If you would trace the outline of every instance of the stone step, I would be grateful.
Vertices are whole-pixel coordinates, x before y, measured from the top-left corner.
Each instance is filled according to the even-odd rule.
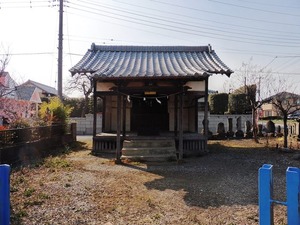
[[[155,148],[145,147],[137,147],[131,148],[123,147],[122,150],[122,154],[127,156],[128,155],[154,155],[167,154],[171,154],[177,151],[176,150],[174,147],[159,147]]]
[[[175,147],[175,143],[174,140],[170,140],[170,139],[168,140],[129,140],[131,141],[127,140],[126,139],[123,143],[123,147],[125,148],[144,147]]]
[[[162,140],[126,140],[123,142],[122,155],[121,159],[129,159],[135,161],[163,161],[176,160],[177,156],[176,155],[176,151],[175,140],[173,139],[166,139]]]
[[[176,155],[172,154],[173,155],[168,154],[166,155],[160,155],[144,156],[121,156],[121,159],[128,159],[132,161],[139,161],[156,162],[171,161],[175,161],[177,159]]]

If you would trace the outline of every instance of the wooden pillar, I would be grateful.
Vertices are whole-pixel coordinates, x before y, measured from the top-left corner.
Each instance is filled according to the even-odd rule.
[[[208,136],[208,129],[209,131],[208,122],[208,78],[210,77],[206,77],[205,80],[205,97],[204,102],[205,106],[204,113],[204,133],[207,138]]]
[[[105,130],[105,126],[106,112],[106,98],[108,97],[104,96],[102,98],[101,96],[102,102],[102,122],[101,120],[102,126],[102,132],[106,131]]]
[[[96,135],[97,121],[97,99],[96,86],[96,82],[94,82],[94,92],[93,101],[94,101],[93,105],[94,109],[93,116],[94,117],[93,120],[93,137],[97,136]]]
[[[178,131],[177,133],[178,129],[178,97],[179,96],[175,95],[174,102],[174,134],[176,138],[178,133]]]
[[[182,92],[179,96],[179,147],[178,145],[179,151],[179,160],[180,162],[183,158],[183,94]]]
[[[194,105],[195,103],[195,132],[198,133],[199,132],[198,125],[198,99],[200,98],[196,98],[195,101]]]
[[[121,96],[118,92],[117,99],[117,129],[116,146],[116,158],[115,163],[121,163],[121,131]]]
[[[124,95],[123,100],[123,117],[122,122],[123,120],[122,129],[122,134],[123,138],[125,137],[126,133],[126,109],[127,99]]]

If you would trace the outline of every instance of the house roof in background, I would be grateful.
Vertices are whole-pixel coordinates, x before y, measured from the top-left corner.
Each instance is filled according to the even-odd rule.
[[[23,100],[31,101],[32,102],[41,103],[41,100],[39,94],[35,94],[38,92],[36,87],[32,86],[18,86],[17,89],[17,95],[18,99]]]
[[[17,85],[15,81],[12,78],[8,72],[3,71],[0,75],[0,85],[7,88],[13,88]]]
[[[7,80],[6,77],[8,73],[6,72],[2,72],[0,75],[0,84],[2,87],[6,87],[7,83],[6,85],[7,82],[5,81]]]
[[[89,73],[102,78],[138,78],[166,78],[170,77],[174,78],[197,77],[199,78],[214,74],[226,74],[228,77],[233,71],[222,62],[210,45],[206,46],[116,46],[98,45],[92,44],[91,49],[89,49],[80,61],[73,67],[69,70],[73,75],[77,73]]]
[[[36,87],[41,90],[42,90],[42,92],[57,96],[58,94],[57,90],[54,88],[40,83],[30,80],[27,81],[20,86],[32,86]]]
[[[299,98],[300,100],[300,95],[294,93],[288,92],[282,91],[284,92],[280,92],[264,99],[263,102],[268,102],[272,101],[275,97],[282,99],[297,98]]]

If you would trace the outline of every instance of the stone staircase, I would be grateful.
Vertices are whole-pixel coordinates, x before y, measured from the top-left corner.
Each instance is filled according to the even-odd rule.
[[[122,151],[122,155],[121,159],[128,159],[134,161],[170,161],[175,160],[177,159],[176,152],[175,140],[173,139],[154,139],[153,137],[153,140],[147,139],[124,140],[123,145]]]

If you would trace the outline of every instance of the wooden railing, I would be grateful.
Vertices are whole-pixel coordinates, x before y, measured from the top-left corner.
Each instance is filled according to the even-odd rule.
[[[18,166],[23,164],[27,164],[38,161],[47,156],[52,155],[59,154],[61,150],[60,149],[66,145],[76,141],[76,124],[71,124],[67,126],[63,125],[56,125],[41,127],[33,127],[21,129],[1,130],[0,133],[0,163],[5,164],[9,164],[13,166]]]
[[[97,137],[93,137],[93,149],[92,153],[95,155],[97,155],[103,153],[115,153],[116,147],[116,136],[95,136]]]
[[[185,156],[194,155],[200,155],[204,154],[208,152],[207,145],[207,138],[202,135],[198,134],[191,134],[189,135],[184,135],[183,140],[183,153]],[[105,135],[103,136],[97,136],[93,137],[93,148],[92,153],[96,155],[98,155],[102,153],[115,153],[116,149],[116,136],[114,135],[109,136]],[[176,148],[178,149],[179,142],[178,138],[175,138],[176,144]],[[137,138],[139,137],[129,137],[129,136],[125,139]],[[121,146],[123,142],[123,139],[121,136]],[[147,136],[143,136],[144,139]],[[154,137],[150,137],[148,138],[152,138]]]
[[[193,135],[185,135],[183,138],[183,152],[184,156],[188,156],[201,155],[205,154],[208,152],[207,145],[207,138],[204,136],[197,134]],[[176,138],[176,145],[178,149],[179,142],[178,138],[177,140]]]
[[[56,137],[60,137],[66,133],[66,131],[70,131],[69,126],[63,125],[51,125],[53,126],[33,127],[16,129],[2,130],[0,132],[0,148],[2,148],[8,146],[16,145],[24,143],[29,143],[45,139]]]

